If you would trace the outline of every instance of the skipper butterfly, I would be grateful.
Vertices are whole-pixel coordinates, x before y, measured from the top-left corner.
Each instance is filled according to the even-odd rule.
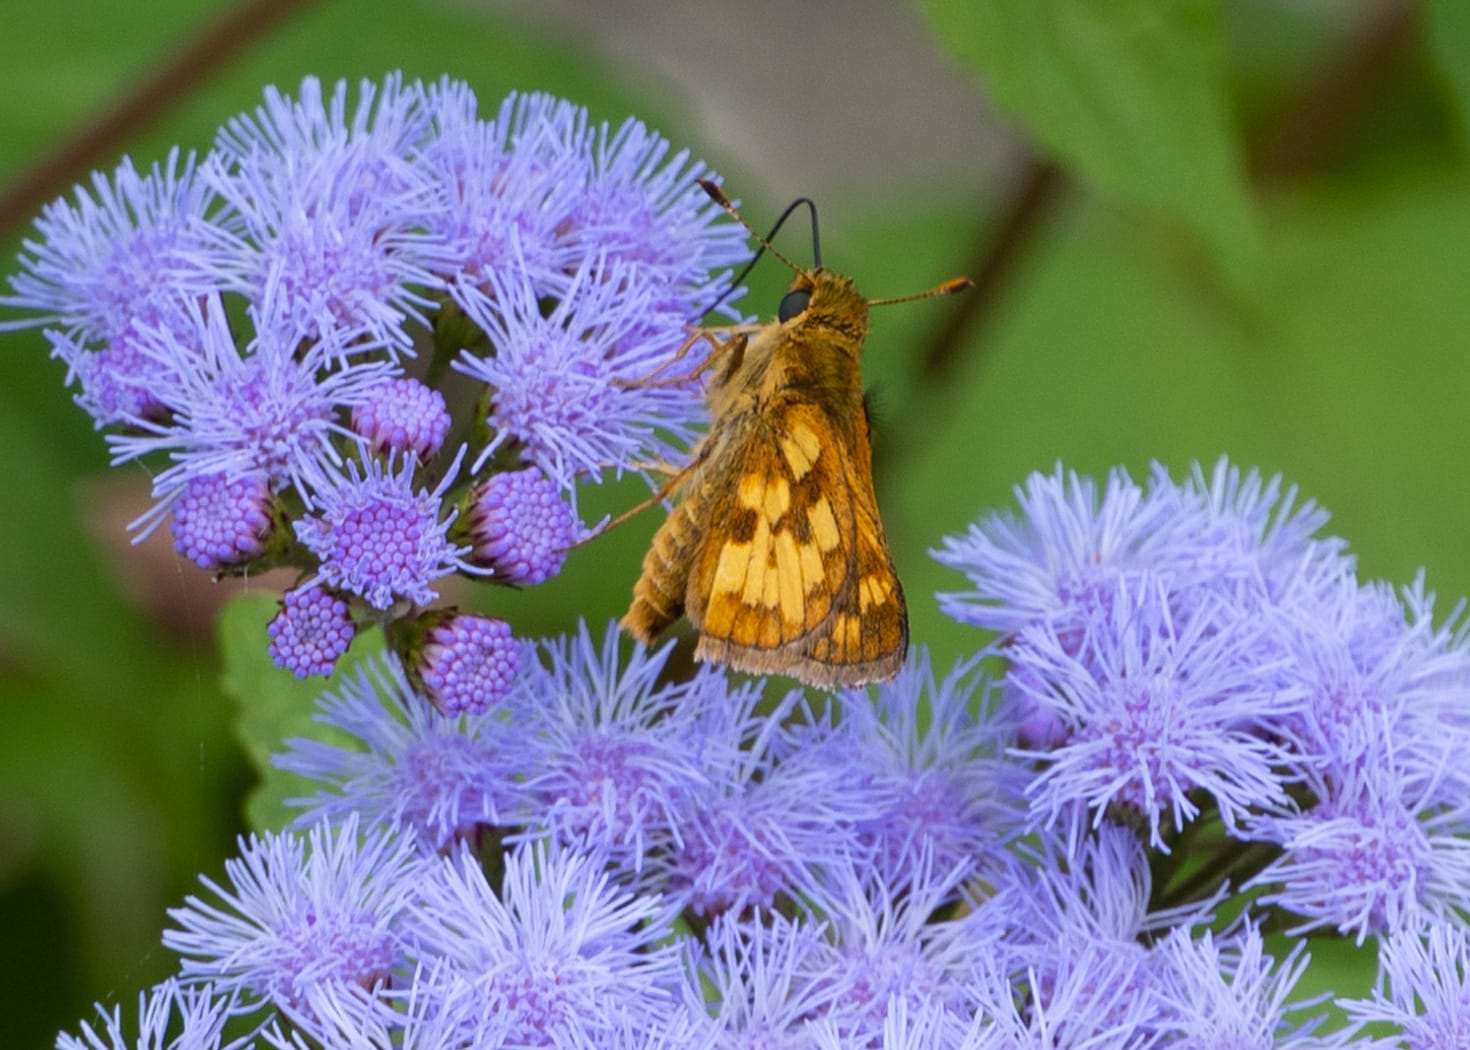
[[[972,283],[960,277],[914,297],[868,301],[848,278],[821,268],[812,206],[815,268],[803,270],[747,225],[717,185],[701,179],[704,190],[795,274],[774,321],[751,333],[738,331],[721,340],[700,370],[713,371],[705,390],[712,421],[708,432],[659,496],[682,490],[682,499],[655,534],[622,626],[648,643],[683,614],[699,633],[695,658],[751,672],[785,674],[821,688],[851,687],[894,676],[902,664],[908,645],[907,609],[879,515],[873,485],[869,420],[859,371],[870,306],[962,291]]]

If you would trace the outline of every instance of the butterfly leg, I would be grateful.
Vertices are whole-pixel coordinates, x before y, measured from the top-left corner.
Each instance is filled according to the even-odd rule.
[[[732,354],[742,355],[748,339],[749,326],[732,326],[728,328],[697,330],[683,343],[678,351],[648,375],[635,379],[614,378],[613,385],[625,389],[653,388],[684,385],[697,380],[716,360]],[[702,339],[709,340],[712,350],[702,361],[691,370],[682,374],[667,376],[660,375],[687,356],[691,348]],[[728,333],[727,338],[715,338],[715,333]]]

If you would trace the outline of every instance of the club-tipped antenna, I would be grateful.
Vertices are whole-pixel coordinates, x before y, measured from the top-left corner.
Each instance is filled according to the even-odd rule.
[[[805,268],[799,266],[778,250],[771,243],[784,223],[796,209],[804,205],[808,208],[811,217],[813,268],[821,269],[821,259],[817,212],[814,202],[805,197],[798,197],[790,203],[773,225],[768,235],[763,236],[745,220],[719,186],[711,180],[700,178],[699,184],[709,197],[749,232],[759,245],[758,250],[732,282],[732,287],[739,286],[763,254],[768,251],[794,272],[803,272]]]
[[[969,277],[956,277],[945,281],[933,288],[922,292],[896,297],[868,300],[867,305],[871,307],[904,303],[927,298],[956,294],[974,287],[974,283]]]

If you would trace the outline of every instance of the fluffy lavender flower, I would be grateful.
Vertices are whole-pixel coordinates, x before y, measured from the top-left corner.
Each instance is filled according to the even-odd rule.
[[[442,263],[438,242],[417,230],[428,191],[423,172],[409,161],[409,150],[425,129],[421,89],[415,84],[405,89],[396,74],[379,86],[363,80],[356,111],[348,118],[346,81],[339,81],[329,102],[315,76],[304,79],[296,102],[271,88],[254,116],[235,117],[221,132],[215,151],[228,162],[213,170],[210,182],[229,208],[225,220],[251,246],[242,259],[248,294],[260,299],[270,287],[282,298],[285,320],[311,338],[333,337],[335,345],[349,350],[359,336],[393,351],[412,352],[413,339],[405,322],[426,325],[429,300],[419,291],[439,284],[432,271]]]
[[[1157,948],[1160,979],[1155,991],[1165,1013],[1160,1028],[1171,1033],[1168,1045],[1215,1047],[1268,1047],[1277,1050],[1319,1050],[1346,1045],[1346,1032],[1327,1037],[1314,1034],[1324,1018],[1317,1016],[1288,1020],[1288,1014],[1300,1014],[1315,1004],[1290,1002],[1291,993],[1309,964],[1304,942],[1297,942],[1279,963],[1265,951],[1261,935],[1252,924],[1222,943],[1208,931],[1194,939],[1183,929],[1174,930]]]
[[[496,275],[512,269],[526,276],[538,297],[562,298],[585,253],[585,246],[568,239],[565,228],[585,190],[591,164],[586,109],[544,94],[512,94],[503,101],[496,116],[487,122],[474,119],[475,99],[463,84],[446,80],[430,87],[428,109],[437,126],[419,161],[433,182],[424,224],[444,245],[450,296],[463,307]]]
[[[242,855],[225,863],[229,889],[201,876],[218,903],[189,896],[184,906],[168,912],[179,927],[165,931],[164,944],[184,957],[181,971],[186,979],[209,981],[222,991],[266,1000],[285,1015],[310,1020],[320,1004],[356,989],[371,991],[386,983],[402,960],[404,929],[424,865],[411,837],[372,828],[360,835],[357,821],[351,818],[337,829],[318,823],[304,837],[276,833],[241,841]]]
[[[472,297],[465,307],[468,317],[487,334],[494,352],[484,356],[465,351],[453,367],[492,389],[489,418],[494,434],[476,464],[476,471],[500,448],[513,441],[525,459],[570,491],[577,476],[674,455],[668,440],[692,440],[694,423],[703,417],[703,407],[693,384],[638,383],[669,362],[686,339],[683,327],[670,322],[657,332],[648,331],[648,291],[625,266],[597,258],[586,263],[575,273],[568,291],[549,314],[544,313],[531,282],[516,271],[492,275],[487,290]]]
[[[1340,1005],[1356,1025],[1355,1034],[1385,1023],[1396,1025],[1400,1038],[1369,1044],[1384,1047],[1406,1047],[1445,1050],[1470,1045],[1470,936],[1459,918],[1449,922],[1435,922],[1420,930],[1408,929],[1385,937],[1379,949],[1379,976],[1371,998],[1338,1000]]]
[[[236,286],[230,240],[208,218],[215,202],[191,155],[182,158],[177,148],[147,174],[139,173],[130,159],[124,159],[111,176],[93,173],[91,194],[78,185],[73,206],[60,198],[46,207],[36,224],[37,240],[27,240],[20,260],[24,271],[9,280],[13,294],[0,298],[0,304],[40,312],[36,317],[0,326],[4,328],[48,323],[58,325],[64,336],[53,345],[75,377],[85,356],[126,336],[138,326],[166,329],[175,325],[188,301]]]
[[[321,820],[341,821],[356,813],[364,826],[406,826],[415,833],[424,852],[439,852],[483,827],[502,823],[504,813],[518,811],[516,771],[507,764],[512,756],[505,719],[492,716],[444,717],[423,697],[414,691],[397,660],[378,656],[357,672],[356,676],[321,701],[316,720],[349,738],[347,746],[298,737],[287,741],[287,750],[273,761],[280,768],[328,786],[311,799],[294,801],[305,807],[298,823],[311,824]]]
[[[829,1011],[841,992],[829,978],[836,975],[821,968],[818,953],[823,945],[822,930],[817,924],[774,916],[762,921],[741,920],[729,913],[714,920],[703,939],[708,949],[695,955],[684,983],[685,1001],[692,1014],[708,1008],[714,1014],[708,1025],[718,1050],[806,1050],[814,1044],[809,1024]]]
[[[1256,731],[1298,701],[1296,697],[1273,690],[1261,673],[1260,620],[1244,618],[1221,600],[1205,600],[1182,622],[1174,615],[1163,583],[1143,573],[1132,590],[1122,585],[1103,598],[1112,611],[1091,624],[1082,644],[1047,625],[1026,630],[1009,654],[1018,670],[1013,685],[1035,704],[1055,710],[1068,736],[1048,751],[1018,752],[1041,763],[1041,772],[1027,788],[1034,820],[1049,826],[1062,820],[1074,842],[1087,825],[1099,826],[1114,806],[1147,825],[1150,845],[1167,852],[1166,823],[1176,833],[1198,815],[1201,792],[1212,801],[1227,828],[1234,829],[1251,811],[1282,804],[1286,797],[1273,766],[1283,752]]]
[[[79,387],[75,401],[93,420],[96,428],[143,418],[155,422],[166,420],[170,408],[159,399],[157,385],[170,377],[169,366],[143,348],[151,340],[148,333],[135,324],[119,334],[99,350],[91,350],[63,332],[48,330],[45,335],[52,348],[52,356],[67,363],[68,383],[75,382]],[[178,314],[187,317],[187,308],[179,306]]]
[[[702,669],[687,681],[664,681],[662,677],[672,646],[651,651],[636,643],[626,658],[620,656],[619,628],[610,622],[599,644],[583,622],[576,636],[546,643],[546,665],[525,675],[521,691],[528,724],[521,751],[527,777],[528,823],[558,840],[603,852],[621,866],[639,872],[648,854],[679,839],[678,815],[706,780],[705,770],[736,761],[739,739],[726,712],[753,706],[756,689],[731,690],[722,672]]]
[[[946,869],[967,858],[986,868],[1005,863],[1010,842],[1020,833],[1025,822],[1024,787],[1030,776],[1021,764],[1002,756],[1015,728],[996,706],[994,691],[981,663],[986,653],[959,662],[943,680],[937,682],[926,650],[917,646],[896,678],[875,688],[871,694],[852,693],[842,710],[865,757],[861,763],[887,791],[880,815],[859,825],[862,841],[874,851],[874,863],[891,879],[913,871],[918,858],[927,854],[936,868]]]
[[[613,132],[605,125],[598,129],[590,177],[569,221],[570,236],[584,243],[589,256],[598,253],[635,266],[639,282],[660,290],[658,306],[688,322],[700,316],[729,286],[724,280],[711,281],[711,274],[744,261],[748,254],[745,232],[736,224],[723,222],[723,211],[696,182],[710,173],[700,162],[691,163],[687,149],[669,156],[669,142],[631,118]]]
[[[115,1006],[110,1013],[99,1003],[95,1006],[102,1025],[101,1031],[83,1021],[80,1035],[59,1034],[56,1044],[57,1050],[241,1050],[249,1044],[248,1037],[225,1041],[224,1027],[235,1007],[234,997],[220,997],[212,987],[183,988],[176,979],[170,979],[138,997],[136,1036],[129,1036],[123,1022],[121,1009]],[[170,1035],[175,1017],[179,1020],[177,1029]]]
[[[298,539],[321,560],[315,579],[362,597],[374,609],[385,610],[401,599],[427,606],[438,596],[430,583],[457,571],[476,572],[464,559],[466,549],[452,545],[447,533],[456,513],[443,511],[443,495],[457,475],[462,451],[434,490],[414,489],[415,461],[409,458],[400,466],[371,459],[361,468],[350,460],[345,473],[322,473],[313,488],[320,512],[293,523]]]
[[[417,671],[430,699],[442,713],[451,716],[463,713],[480,714],[500,703],[510,692],[519,672],[523,657],[523,645],[513,637],[510,625],[503,620],[463,614],[452,614],[431,628],[426,635]]]
[[[793,716],[800,694],[792,694],[776,709],[750,722],[738,715],[732,725],[758,727],[744,749],[725,756],[716,753],[704,768],[705,778],[683,802],[677,819],[674,848],[656,864],[669,880],[670,891],[698,915],[772,909],[780,900],[811,892],[815,873],[821,865],[847,857],[860,846],[858,829],[881,812],[886,791],[862,764],[863,756],[845,729],[817,722],[791,732],[782,725]]]
[[[894,997],[887,1003],[882,1020],[882,1028],[872,1041],[862,1044],[874,1050],[981,1050],[984,1016],[977,1014],[968,1024],[959,1016],[934,1004],[924,1004],[915,1008],[904,998]],[[855,1044],[845,1037],[833,1018],[823,1018],[808,1027],[812,1050],[850,1050]]]
[[[1306,785],[1316,801],[1308,810],[1257,820],[1251,836],[1280,844],[1283,854],[1251,881],[1251,888],[1266,887],[1259,901],[1276,905],[1303,917],[1297,931],[1328,926],[1361,942],[1370,934],[1412,929],[1453,914],[1470,912],[1470,806],[1461,789],[1444,794],[1439,779],[1417,783],[1392,761],[1381,757],[1319,768]],[[1444,755],[1444,762],[1461,761],[1464,747]]]
[[[283,596],[281,610],[268,624],[268,654],[276,665],[303,679],[314,675],[329,676],[335,668],[336,662],[349,648],[357,630],[345,600],[323,587],[312,585],[294,588]]]
[[[488,883],[482,862],[465,848],[435,864],[424,884],[418,921],[420,955],[440,957],[453,965],[437,979],[461,984],[507,1023],[506,1046],[560,1046],[579,1037],[595,1042],[616,1030],[623,1015],[653,1019],[671,1008],[679,972],[678,947],[671,941],[673,909],[658,897],[635,894],[615,884],[596,857],[530,843],[506,855],[503,882],[498,893]]]
[[[1222,457],[1207,477],[1201,464],[1195,464],[1181,489],[1191,497],[1204,503],[1207,529],[1200,536],[1210,538],[1209,546],[1202,545],[1199,570],[1214,577],[1217,585],[1228,580],[1238,585],[1237,594],[1254,595],[1260,604],[1268,606],[1309,599],[1353,572],[1353,563],[1341,538],[1316,536],[1330,516],[1310,499],[1298,503],[1296,486],[1285,486],[1280,475],[1265,479],[1255,469],[1245,473]],[[1152,482],[1156,491],[1174,486],[1163,466],[1154,465]]]
[[[496,580],[515,585],[536,585],[557,574],[581,532],[574,511],[563,498],[559,486],[534,467],[523,470],[495,473],[476,490],[467,518],[473,561],[492,570]]]
[[[204,569],[216,571],[248,561],[262,553],[272,524],[270,487],[264,477],[241,477],[231,481],[223,473],[197,477],[188,482],[173,502],[172,532],[176,550]]]
[[[421,464],[434,457],[442,446],[452,421],[443,394],[413,378],[402,377],[385,381],[352,410],[352,430],[366,439],[370,448],[380,456],[413,453]]]
[[[964,1045],[975,1050],[1045,1050],[1064,1047],[1085,1050],[1147,1050],[1164,1045],[1159,1028],[1160,1007],[1151,992],[1143,951],[1120,951],[1116,945],[1083,944],[1058,960],[1056,968],[1044,977],[1034,972],[1023,974],[1020,990],[989,960],[980,960],[977,967],[983,972],[976,984],[989,1024]]]
[[[1060,634],[1080,630],[1095,616],[1108,613],[1120,580],[1131,581],[1145,569],[1163,577],[1174,567],[1193,563],[1205,519],[1204,508],[1171,485],[1159,485],[1146,494],[1122,469],[1110,472],[1101,495],[1092,479],[1064,473],[1059,465],[1051,475],[1034,474],[1014,492],[1022,513],[996,512],[973,524],[965,536],[948,538],[933,554],[940,562],[967,575],[974,590],[939,595],[941,609],[954,618],[1012,638],[1033,624],[1052,623]]]
[[[946,870],[936,869],[927,855],[920,857],[899,880],[868,868],[861,858],[824,868],[821,889],[811,903],[827,923],[827,938],[808,960],[813,985],[833,992],[824,1014],[846,1037],[846,1046],[870,1046],[880,1041],[893,1002],[905,1002],[916,1015],[930,1008],[944,1008],[957,1016],[973,1014],[976,1006],[968,981],[975,957],[990,950],[968,923],[938,917],[943,908],[952,908],[961,901],[963,884],[973,873],[973,864],[963,861]]]
[[[276,492],[290,485],[305,496],[309,481],[339,458],[331,439],[358,440],[337,420],[338,409],[349,409],[367,398],[390,366],[381,362],[359,362],[324,372],[333,352],[320,342],[301,350],[305,333],[282,322],[274,299],[249,310],[256,331],[243,353],[238,349],[220,298],[188,306],[191,330],[187,337],[170,330],[152,330],[140,345],[162,370],[155,382],[156,397],[170,412],[166,420],[131,419],[135,433],[109,435],[114,465],[156,452],[168,453],[174,464],[156,477],[153,489],[161,505],[139,522],[154,527],[176,494],[195,478],[223,473],[229,480],[247,476],[265,477]]]

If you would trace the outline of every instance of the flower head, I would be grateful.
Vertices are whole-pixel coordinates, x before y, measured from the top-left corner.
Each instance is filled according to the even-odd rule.
[[[672,647],[650,650],[636,644],[626,656],[621,655],[618,627],[610,623],[599,644],[584,623],[576,635],[547,643],[543,648],[545,662],[528,673],[519,692],[527,728],[522,753],[527,778],[528,824],[558,840],[604,853],[620,868],[640,873],[647,858],[678,840],[681,814],[695,792],[706,784],[708,770],[732,759],[739,742],[720,713],[749,702],[753,689],[732,690],[721,671],[702,670],[686,681],[667,681],[663,676]]]
[[[60,1034],[56,1043],[57,1050],[244,1050],[249,1041],[243,1038],[226,1041],[223,1028],[237,1005],[232,997],[219,995],[208,985],[188,989],[175,979],[171,979],[139,995],[136,1028],[125,1027],[120,1008],[114,1007],[110,1014],[100,1003],[95,1006],[103,1029],[99,1031],[83,1021],[80,1035]],[[128,1036],[127,1031],[136,1031],[136,1036]]]
[[[497,579],[515,585],[536,585],[558,574],[580,531],[575,514],[563,498],[559,487],[535,467],[494,474],[476,490],[468,521],[473,561],[489,568]]]
[[[324,818],[340,822],[355,813],[363,825],[406,826],[415,833],[424,852],[440,852],[482,828],[504,822],[503,815],[520,811],[516,771],[509,763],[508,724],[497,715],[446,717],[414,690],[400,665],[388,657],[378,657],[321,702],[317,720],[348,737],[342,744],[297,738],[274,761],[278,767],[326,785],[314,798],[296,801],[305,808],[299,822],[308,826]]]
[[[384,381],[352,411],[352,429],[366,440],[375,453],[381,456],[414,454],[420,463],[425,463],[436,455],[442,445],[452,421],[443,394],[413,378],[401,377]]]
[[[435,866],[424,884],[418,951],[450,961],[452,967],[437,973],[437,979],[466,987],[506,1023],[508,1046],[558,1046],[580,1038],[599,1046],[601,1037],[616,1030],[625,1016],[653,1018],[672,1005],[679,964],[676,946],[669,941],[673,912],[666,901],[629,891],[613,882],[598,858],[540,844],[527,844],[505,855],[504,879],[497,893],[489,884],[482,864],[469,850],[458,850]]]
[[[314,488],[320,511],[295,522],[297,538],[321,560],[317,578],[336,588],[361,596],[374,609],[385,610],[400,598],[425,606],[438,596],[430,583],[459,570],[473,571],[463,560],[465,549],[454,546],[447,536],[454,512],[445,513],[442,497],[458,471],[458,457],[435,490],[414,489],[415,462],[410,458],[398,466],[369,458],[362,468],[350,460],[345,474],[323,475]]]
[[[271,88],[254,116],[236,117],[220,134],[216,153],[226,161],[210,171],[212,187],[227,204],[226,221],[250,247],[241,258],[247,294],[259,299],[271,288],[283,299],[286,322],[312,339],[328,339],[345,349],[360,337],[393,351],[410,352],[414,340],[405,323],[427,324],[424,290],[440,284],[433,272],[441,260],[436,240],[418,230],[428,194],[424,172],[411,163],[410,150],[424,130],[421,89],[394,75],[380,87],[364,80],[356,112],[348,119],[346,81],[339,81],[329,101],[316,77],[305,78],[295,101]]]
[[[1192,613],[1177,617],[1162,582],[1141,574],[1135,590],[1121,584],[1104,598],[1111,611],[1093,622],[1080,645],[1048,624],[1025,631],[1010,655],[1020,672],[1012,681],[1034,704],[1054,709],[1067,735],[1056,747],[1027,754],[1042,764],[1040,775],[1026,788],[1037,821],[1067,821],[1074,839],[1086,823],[1098,824],[1116,807],[1147,825],[1150,845],[1168,851],[1164,828],[1177,833],[1200,812],[1199,797],[1208,796],[1228,828],[1235,828],[1249,812],[1282,803],[1286,796],[1274,769],[1282,750],[1256,731],[1296,699],[1273,690],[1261,673],[1259,621],[1243,617],[1222,602],[1203,599]]]
[[[232,481],[222,474],[198,476],[186,484],[172,504],[172,530],[176,550],[204,569],[222,569],[253,558],[262,552],[272,524],[269,485],[263,477],[241,477]]]
[[[202,877],[218,904],[192,896],[169,913],[178,926],[165,932],[164,944],[182,956],[185,978],[211,981],[219,990],[265,1001],[285,1014],[312,1018],[316,1002],[355,990],[372,992],[387,982],[402,958],[406,932],[402,925],[413,902],[422,862],[411,838],[370,827],[360,835],[357,820],[350,819],[336,829],[319,823],[303,837],[291,834],[271,834],[242,841],[240,857],[225,863],[229,888]]]
[[[191,154],[184,156],[175,148],[164,163],[143,174],[126,157],[111,176],[94,173],[91,193],[79,185],[72,205],[61,198],[46,207],[36,224],[37,240],[27,240],[21,259],[23,272],[10,279],[12,295],[0,297],[0,304],[39,312],[23,324],[55,324],[64,335],[57,352],[75,372],[84,355],[104,349],[137,328],[169,328],[182,319],[187,302],[238,286],[232,240],[215,224],[216,201]]]
[[[313,675],[330,676],[340,656],[346,653],[357,632],[346,599],[319,585],[305,585],[287,592],[283,597],[281,610],[270,622],[267,629],[269,637],[268,654],[276,665],[303,679]]]
[[[443,713],[451,716],[463,713],[480,714],[497,704],[510,693],[522,664],[523,646],[513,637],[510,625],[503,620],[463,614],[452,614],[428,630],[417,670],[430,698]]]

